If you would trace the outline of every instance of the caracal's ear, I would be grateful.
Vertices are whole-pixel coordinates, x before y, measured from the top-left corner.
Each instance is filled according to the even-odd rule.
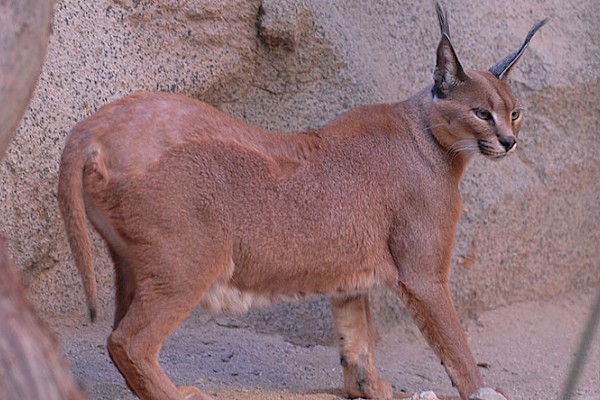
[[[445,11],[440,4],[436,1],[435,6],[440,26],[442,36],[437,49],[437,54],[436,67],[434,73],[434,95],[440,98],[444,98],[455,88],[470,79],[462,67],[451,43],[450,36],[449,26]]]
[[[537,23],[531,28],[526,37],[524,41],[518,50],[514,53],[510,55],[499,61],[491,67],[489,69],[489,73],[490,72],[500,79],[505,79],[508,75],[515,64],[520,58],[528,46],[530,41],[537,31],[544,25],[548,22],[548,18],[545,18]]]

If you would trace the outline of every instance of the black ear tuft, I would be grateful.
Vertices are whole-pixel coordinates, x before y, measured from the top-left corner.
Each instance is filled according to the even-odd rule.
[[[470,78],[464,71],[453,48],[450,38],[450,33],[448,21],[445,11],[440,3],[436,2],[435,7],[439,23],[442,36],[437,49],[437,53],[436,68],[434,72],[434,96],[441,98],[445,98],[455,88],[459,86],[464,82]]]
[[[440,26],[441,31],[442,35],[446,35],[449,39],[450,35],[449,26],[447,18],[446,13],[443,7],[439,2],[435,2],[435,8]]]
[[[507,77],[510,71],[515,64],[520,58],[523,54],[529,43],[537,31],[548,22],[548,18],[545,18],[537,23],[531,28],[526,37],[524,41],[516,52],[513,53],[499,61],[491,67],[489,69],[489,73],[490,72],[500,79],[503,79]]]

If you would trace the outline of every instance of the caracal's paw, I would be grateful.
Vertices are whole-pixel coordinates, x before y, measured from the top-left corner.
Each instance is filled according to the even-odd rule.
[[[379,400],[390,400],[393,398],[393,394],[391,386],[386,380],[378,378],[376,382],[368,382],[364,381],[360,382],[357,382],[358,389],[348,390],[348,394],[350,398],[376,399]]]
[[[511,400],[507,396],[502,393],[497,388],[496,390],[489,388],[482,388],[469,396],[469,400]]]
[[[177,388],[179,392],[183,395],[183,399],[188,400],[214,400],[213,398],[203,393],[197,388],[193,386],[178,386]]]
[[[391,385],[385,380],[379,378],[376,385],[374,387],[373,394],[369,397],[373,399],[391,400],[393,397],[393,393]]]
[[[393,397],[393,393],[391,385],[385,380],[383,379],[378,379],[378,382],[377,382],[375,395],[371,398],[376,399],[385,399],[385,400],[394,398]]]

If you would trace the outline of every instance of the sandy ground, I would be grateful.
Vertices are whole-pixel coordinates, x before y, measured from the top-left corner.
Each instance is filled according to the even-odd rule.
[[[270,400],[289,399],[330,400],[343,398],[341,371],[336,347],[320,345],[297,345],[284,340],[285,335],[261,334],[239,319],[232,317],[210,317],[197,310],[166,342],[161,354],[161,364],[177,385],[194,385],[218,399],[245,400]],[[551,300],[522,303],[484,313],[476,320],[464,321],[475,357],[482,366],[483,377],[489,385],[502,387],[517,400],[558,399],[595,297],[594,289],[564,294]],[[378,348],[378,362],[382,376],[391,382],[398,398],[407,398],[412,392],[432,390],[442,399],[459,399],[443,369],[418,332],[412,327],[403,326],[384,331]],[[49,321],[59,336],[74,373],[87,389],[91,399],[135,399],[107,355],[105,342],[110,330],[110,320],[92,324],[63,317]],[[600,400],[600,333],[596,333],[592,348],[588,352],[586,365],[573,400]]]

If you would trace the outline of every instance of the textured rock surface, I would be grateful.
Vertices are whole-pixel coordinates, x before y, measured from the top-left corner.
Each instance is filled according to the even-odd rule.
[[[411,400],[439,400],[435,393],[431,391],[425,391],[427,392],[423,392],[415,394],[411,397]]]
[[[80,388],[73,378],[62,355],[55,336],[36,314],[28,301],[17,270],[10,259],[5,238],[0,233],[0,392],[5,400],[36,399],[53,400],[83,400],[84,396]],[[0,160],[2,159],[22,116],[26,109],[42,66],[51,29],[53,2],[45,0],[0,1]]]
[[[504,396],[494,390],[490,388],[484,388],[479,390],[475,393],[469,397],[469,400],[508,400]]]
[[[2,159],[9,144],[18,126],[20,120],[29,102],[45,57],[50,31],[50,23],[52,16],[53,3],[49,1],[45,2],[35,3],[28,1],[3,1],[0,5],[0,160]]]
[[[384,0],[366,3],[354,0],[317,1],[265,0],[146,1],[108,0],[89,2],[59,0],[56,7],[55,24],[47,61],[31,106],[0,170],[0,216],[16,262],[23,272],[34,302],[46,312],[74,312],[85,316],[83,294],[66,243],[55,200],[58,162],[66,135],[73,125],[105,103],[133,91],[165,90],[185,93],[212,103],[231,114],[260,125],[290,131],[324,124],[345,110],[359,104],[401,100],[430,83],[439,35],[432,4]],[[512,76],[515,90],[528,111],[517,155],[497,163],[478,158],[468,169],[461,187],[466,205],[458,232],[452,282],[453,293],[462,314],[472,314],[515,301],[546,297],[598,282],[600,266],[600,209],[597,202],[600,197],[600,142],[597,137],[600,82],[600,33],[595,26],[600,7],[596,1],[576,0],[567,8],[558,0],[541,3],[494,0],[485,4],[470,0],[461,0],[448,5],[453,39],[464,66],[484,68],[515,49],[533,23],[545,16],[554,17],[535,39]],[[254,313],[247,321],[260,330],[281,330],[299,326],[297,337],[313,341],[328,325],[328,311],[323,300],[291,306],[278,306]],[[111,268],[101,245],[96,246],[96,267],[102,305],[109,306],[112,300]],[[398,321],[398,302],[386,295],[376,294],[379,320]],[[283,308],[297,310],[289,316],[271,313]]]

